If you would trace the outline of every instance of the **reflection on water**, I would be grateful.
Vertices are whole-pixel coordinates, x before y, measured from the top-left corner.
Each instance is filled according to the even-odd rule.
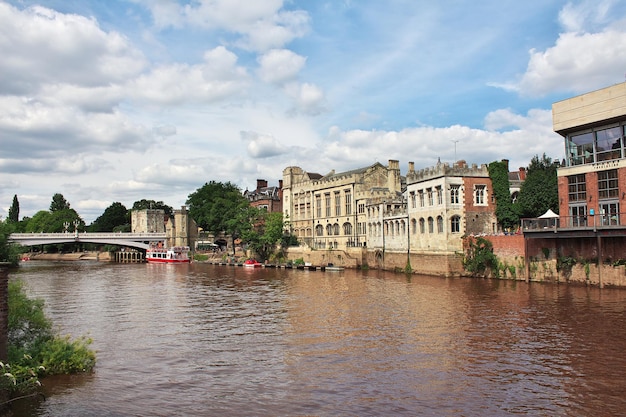
[[[28,263],[12,276],[25,280],[32,295],[45,298],[48,314],[64,333],[92,336],[99,358],[94,374],[44,380],[48,399],[43,403],[15,406],[14,415],[63,416],[252,416],[376,416],[380,415],[491,416],[511,414],[534,415],[618,415],[624,408],[626,354],[623,325],[626,291],[482,280],[433,278],[366,271],[321,272],[273,269],[250,269],[202,264],[180,265],[144,265],[89,263]]]

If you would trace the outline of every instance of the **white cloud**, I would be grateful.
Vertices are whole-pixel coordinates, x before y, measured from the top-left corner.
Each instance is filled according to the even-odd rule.
[[[64,14],[38,6],[21,11],[5,3],[0,3],[0,49],[3,53],[3,57],[0,61],[0,93],[34,93],[42,83],[71,84],[81,86],[105,86],[115,82],[119,82],[137,74],[147,65],[141,52],[132,47],[128,40],[119,33],[102,31],[95,20],[72,14]]]
[[[279,84],[295,79],[306,63],[306,58],[299,55],[289,50],[283,49],[273,49],[258,58],[259,66],[258,73],[260,78],[265,82]]]
[[[127,84],[133,97],[139,101],[148,104],[172,105],[186,103],[210,102],[237,95],[244,92],[248,82],[246,70],[242,67],[236,65],[237,56],[220,45],[204,54],[204,63],[196,65],[180,64],[162,65],[151,70],[148,74],[142,75]]]
[[[247,143],[246,147],[248,155],[254,158],[266,158],[279,155],[285,153],[287,149],[271,135],[263,135],[253,132],[241,132],[242,139]]]
[[[322,90],[314,84],[306,83],[299,84],[297,83],[290,83],[285,86],[286,93],[294,100],[295,104],[293,112],[299,114],[304,114],[312,116],[316,116],[326,111],[326,104],[325,96]]]
[[[566,33],[560,35],[554,47],[549,48],[543,52],[532,50],[526,72],[517,86],[521,94],[538,96],[558,91],[586,92],[622,81],[626,67],[626,56],[623,52],[626,48],[626,32],[608,30],[604,32],[589,34]]]

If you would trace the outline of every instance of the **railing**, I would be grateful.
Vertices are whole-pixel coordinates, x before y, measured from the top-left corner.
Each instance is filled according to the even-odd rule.
[[[563,229],[573,229],[606,228],[622,227],[626,226],[626,213],[620,213],[618,214],[607,214],[580,216],[561,216],[557,218],[527,218],[521,220],[522,231],[535,231]]]
[[[108,233],[68,232],[63,233],[14,233],[9,236],[13,239],[25,239],[48,238],[59,238],[78,235],[93,238],[114,238],[137,239],[146,238],[146,239],[158,237],[165,237],[165,233]]]

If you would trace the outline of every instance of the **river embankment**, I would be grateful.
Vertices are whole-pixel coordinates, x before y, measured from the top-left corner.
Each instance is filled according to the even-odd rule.
[[[112,259],[109,252],[89,251],[82,252],[62,253],[45,253],[37,252],[25,254],[23,255],[29,260],[36,260],[59,261],[79,261],[83,260],[96,261],[111,261]]]

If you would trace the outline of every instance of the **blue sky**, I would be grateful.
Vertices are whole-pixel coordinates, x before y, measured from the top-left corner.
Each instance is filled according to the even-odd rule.
[[[5,218],[14,194],[18,194],[21,218],[48,208],[53,194],[60,192],[89,224],[115,201],[131,207],[135,200],[158,199],[176,208],[184,204],[187,196],[208,181],[231,181],[243,189],[255,187],[257,178],[276,186],[284,168],[293,164],[311,172],[346,171],[397,158],[404,175],[410,161],[419,169],[454,160],[455,143],[457,158],[478,164],[509,158],[511,170],[527,165],[533,156],[545,153],[556,160],[563,157],[562,139],[552,131],[551,103],[626,80],[626,0],[531,1],[485,0],[481,2],[401,0],[286,1],[280,0],[107,0],[0,1],[0,215]]]

